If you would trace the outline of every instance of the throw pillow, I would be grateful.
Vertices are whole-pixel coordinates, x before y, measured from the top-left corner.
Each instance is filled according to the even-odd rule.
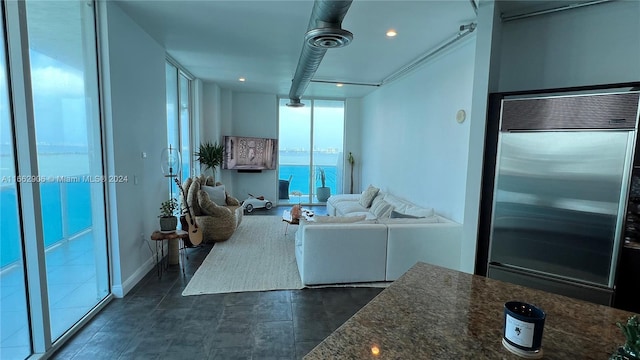
[[[392,218],[408,218],[412,219],[425,218],[425,216],[417,216],[401,213],[394,210],[392,210],[389,217]]]
[[[378,191],[377,195],[374,198],[371,203],[371,208],[375,207],[379,202],[384,200],[388,203],[391,204],[385,199],[385,195],[382,191]]]
[[[386,201],[393,206],[396,211],[403,213],[405,213],[406,208],[411,204],[407,201],[397,197],[397,196],[390,195],[385,197],[385,201]]]
[[[203,190],[208,194],[210,199],[218,205],[221,206],[225,206],[226,204],[226,196],[225,189],[224,185],[220,185],[218,186],[201,186],[202,190]]]
[[[389,217],[389,214],[393,211],[393,207],[387,202],[384,200],[380,200],[371,206],[370,212],[374,214],[377,218],[382,218]]]
[[[204,215],[218,217],[227,216],[231,215],[231,211],[228,207],[219,206],[209,198],[208,194],[204,190],[200,190],[197,194],[198,203],[201,210]]]
[[[368,187],[362,194],[359,201],[360,205],[364,207],[364,208],[368,208],[370,207],[373,200],[378,193],[379,192],[379,188],[377,188],[371,185],[368,186]]]

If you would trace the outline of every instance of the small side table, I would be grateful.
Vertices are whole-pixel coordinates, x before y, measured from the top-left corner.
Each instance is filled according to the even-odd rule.
[[[285,235],[286,237],[287,233],[289,225],[299,225],[299,218],[297,218],[293,219],[290,210],[284,210],[283,213],[282,217],[282,221],[286,222],[287,224],[285,230]],[[313,211],[306,209],[301,209],[301,216],[305,218],[305,220],[310,221],[314,221],[313,217],[314,215]]]
[[[292,218],[291,212],[288,210],[284,210],[282,217],[282,221],[286,222],[287,224],[285,230],[285,237],[287,234],[288,227],[291,223],[291,225],[298,225],[299,223],[299,219],[297,218]]]
[[[184,248],[184,240],[188,238],[188,232],[183,230],[175,230],[174,232],[168,233],[157,231],[153,232],[150,238],[156,242],[156,266],[158,269],[158,275],[161,279],[163,270],[167,268],[169,264],[176,264],[180,263],[183,274],[185,274],[184,265],[185,261],[184,257],[185,255],[180,249]],[[168,250],[167,258],[165,259],[163,241],[168,240],[169,249]]]

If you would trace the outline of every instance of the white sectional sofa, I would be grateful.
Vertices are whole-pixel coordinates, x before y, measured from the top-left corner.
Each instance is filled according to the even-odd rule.
[[[392,281],[396,279],[417,262],[420,261],[459,270],[462,226],[435,213],[433,209],[420,207],[408,201],[387,193],[379,191],[367,208],[360,201],[363,194],[334,195],[327,201],[327,211],[330,216],[317,216],[314,222],[301,221],[296,234],[296,258],[301,279],[304,285]]]

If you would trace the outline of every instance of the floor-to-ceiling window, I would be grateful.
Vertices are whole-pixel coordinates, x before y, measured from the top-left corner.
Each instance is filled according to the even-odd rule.
[[[344,165],[343,145],[344,141],[344,101],[334,100],[303,100],[304,107],[286,107],[287,99],[280,99],[279,114],[279,179],[288,183],[288,189],[279,187],[279,192],[287,190],[288,194],[279,194],[280,203],[289,202],[314,203],[319,201],[316,195],[317,188],[321,186],[319,175],[321,168],[325,174],[325,186],[330,188],[331,195],[342,193],[342,176]]]
[[[179,122],[178,75],[177,69],[172,63],[167,62],[165,67],[166,83],[166,95],[167,117],[167,148],[163,153],[163,157],[168,156],[175,156],[180,154],[179,133]],[[177,187],[172,178],[169,178],[168,186],[169,188],[170,196],[175,198],[178,191]],[[171,173],[179,173],[174,176],[180,177],[180,169],[172,169]],[[166,171],[166,166],[163,166],[163,171]],[[188,161],[188,156],[184,159]],[[163,161],[170,159],[161,159]]]
[[[191,115],[192,111],[191,78],[172,61],[167,61],[166,66],[167,138],[167,146],[177,150],[181,156],[181,169],[178,175],[179,179],[183,181],[191,175],[193,157],[191,147]],[[171,191],[174,196],[178,192],[177,188],[173,182]]]
[[[110,294],[109,281],[105,205],[105,183],[110,182],[127,182],[128,178],[115,175],[105,177],[103,163],[94,3],[73,1],[2,2],[3,18],[8,19],[2,28],[7,36],[9,66],[2,68],[1,90],[2,136],[2,172],[8,174],[2,185],[2,212],[0,282],[2,286],[2,344],[0,348],[0,359],[22,359],[33,353],[44,353],[52,348],[53,344]],[[16,310],[10,316],[5,316],[4,307]],[[4,293],[5,285],[14,284],[10,292]],[[28,306],[21,292],[28,294]],[[27,326],[23,320],[25,316],[30,318]],[[17,335],[7,341],[9,334]],[[7,82],[12,85],[7,93]],[[18,208],[22,212],[16,217]],[[23,272],[19,277],[11,276]]]
[[[331,194],[343,193],[342,181],[344,168],[343,143],[344,145],[344,101],[326,100],[314,100],[312,109],[313,135],[312,141],[313,155],[312,163],[314,171],[315,180],[315,184],[311,189],[315,191],[321,184],[319,180],[319,169],[324,169],[326,177],[326,186],[330,188]]]
[[[0,36],[0,185],[0,323],[0,359],[24,359],[31,353],[25,279],[22,245],[22,235],[20,231],[19,210],[15,164],[15,158],[11,110],[9,99],[8,78],[5,47],[4,31]],[[0,16],[0,29],[4,29],[4,16]]]
[[[179,105],[180,103],[179,120],[180,152],[184,154],[182,168],[182,179],[185,179],[190,176],[191,170],[191,163],[192,159],[191,152],[191,143],[190,139],[191,133],[190,129],[191,125],[191,94],[190,90],[191,86],[191,81],[183,73],[179,73]]]
[[[109,293],[107,264],[104,189],[106,181],[123,182],[128,179],[105,179],[103,175],[96,45],[93,7],[84,2],[66,1],[26,1],[31,83],[35,123],[38,171],[39,176],[53,181],[40,182],[41,208],[44,229],[51,335],[54,340],[60,336]]]

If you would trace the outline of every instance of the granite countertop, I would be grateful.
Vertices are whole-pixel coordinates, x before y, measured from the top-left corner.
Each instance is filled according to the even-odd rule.
[[[531,303],[543,309],[547,314],[542,341],[543,359],[591,359],[606,360],[625,340],[621,330],[616,326],[616,322],[625,322],[633,313],[520,286],[496,280],[422,263],[418,263],[381,293],[304,357],[305,360],[324,359],[521,359],[502,346],[503,308],[505,301],[516,300]],[[379,349],[378,354],[374,354],[373,348]]]

